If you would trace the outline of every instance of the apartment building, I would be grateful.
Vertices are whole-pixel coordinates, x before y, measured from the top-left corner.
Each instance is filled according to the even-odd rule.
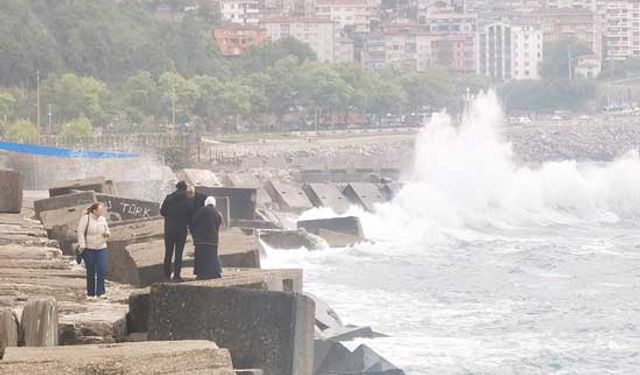
[[[258,25],[260,18],[260,0],[220,0],[220,4],[219,7],[222,20],[245,25]]]
[[[215,28],[212,33],[220,51],[223,56],[239,56],[245,54],[250,47],[260,45],[266,41],[267,37],[267,30],[255,26],[238,24],[229,22]]]
[[[356,32],[367,33],[371,31],[371,26],[372,22],[380,20],[381,0],[316,0],[316,16],[320,18],[326,18],[339,23],[341,28],[351,27]]]
[[[319,61],[326,62],[335,62],[337,57],[343,56],[340,44],[342,39],[340,32],[340,24],[329,19],[315,18],[283,17],[262,18],[261,24],[267,31],[268,37],[272,40],[276,40],[288,37],[292,37],[302,42],[307,43],[316,54]]]

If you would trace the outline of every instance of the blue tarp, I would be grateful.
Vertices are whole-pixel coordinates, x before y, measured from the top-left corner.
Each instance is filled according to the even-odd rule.
[[[0,150],[19,153],[41,156],[64,158],[75,158],[98,159],[110,159],[133,158],[137,157],[139,154],[123,152],[101,151],[95,151],[77,150],[44,146],[4,142],[0,142]]]

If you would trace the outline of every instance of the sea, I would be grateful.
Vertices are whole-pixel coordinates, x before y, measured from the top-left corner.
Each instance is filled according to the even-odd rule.
[[[268,249],[267,267],[295,267],[304,269],[305,290],[328,302],[346,323],[369,326],[389,337],[357,340],[345,343],[351,349],[363,343],[409,374],[640,374],[640,158],[637,150],[630,150],[613,162],[578,162],[571,160],[548,162],[532,166],[516,162],[511,145],[502,138],[504,115],[497,96],[491,92],[477,96],[461,121],[455,122],[445,113],[436,114],[417,134],[413,167],[404,178],[404,186],[391,202],[378,205],[373,213],[353,207],[345,215],[359,216],[368,242],[345,248],[316,251]],[[336,217],[329,209],[315,209],[302,214],[301,219]]]

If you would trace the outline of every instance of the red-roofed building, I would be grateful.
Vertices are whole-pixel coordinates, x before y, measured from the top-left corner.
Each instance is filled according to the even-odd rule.
[[[265,29],[249,25],[244,25],[233,23],[226,23],[214,29],[212,33],[220,51],[223,56],[239,56],[245,54],[250,47],[263,44],[267,39],[267,30]]]

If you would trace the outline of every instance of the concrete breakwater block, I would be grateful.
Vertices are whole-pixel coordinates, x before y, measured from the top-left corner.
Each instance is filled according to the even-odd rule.
[[[54,346],[58,344],[58,314],[56,301],[53,299],[38,299],[27,302],[24,307],[20,324],[20,331],[23,337],[24,346]]]
[[[255,214],[257,198],[257,190],[254,188],[217,187],[216,187],[196,186],[196,192],[209,196],[213,196],[217,198],[226,197],[229,199],[230,220],[240,219],[249,220],[255,219]]]
[[[96,199],[105,205],[108,210],[108,220],[111,222],[132,220],[150,218],[160,216],[160,204],[156,202],[125,198],[106,194],[97,194]]]
[[[201,169],[183,169],[177,173],[177,178],[181,180],[185,180],[189,184],[193,186],[197,186],[216,187],[222,186],[221,182],[215,174],[215,173],[209,170]]]
[[[0,352],[2,352],[6,347],[11,346],[17,346],[18,342],[18,324],[10,307],[2,307],[0,310]]]
[[[154,239],[162,239],[164,236],[164,218],[160,217],[153,217],[144,219],[125,221],[127,222],[115,222],[110,224],[111,236],[109,240],[114,242],[117,241],[126,241],[130,243],[137,242],[142,242]]]
[[[260,268],[260,245],[256,236],[244,234],[239,228],[222,229],[219,233],[219,239],[218,254],[222,267],[255,268]]]
[[[265,375],[311,375],[313,362],[313,325],[315,308],[312,300],[306,296],[288,293],[223,287],[212,287],[205,284],[187,283],[183,284],[157,284],[151,287],[149,319],[149,340],[162,340],[201,339],[211,340],[230,350],[235,368],[256,368],[263,369]]]
[[[299,230],[283,231],[265,231],[260,234],[260,240],[262,241],[271,247],[277,249],[285,249],[287,250],[304,248],[308,250],[317,250],[326,247],[326,243],[320,238],[309,233],[303,229],[297,229]]]
[[[59,320],[59,345],[70,345],[100,343],[112,343],[124,341],[127,335],[127,330],[126,317],[128,308],[127,305],[106,303],[102,304],[92,305],[89,311],[74,313],[67,313],[61,316]]]
[[[352,216],[344,217],[298,221],[297,226],[298,228],[302,228],[316,235],[320,235],[322,230],[346,234],[356,237],[360,239],[364,239],[364,236],[361,224],[359,218]]]
[[[378,185],[373,183],[350,183],[344,188],[343,193],[352,204],[360,206],[368,211],[373,212],[375,209],[375,205],[385,201],[385,195]]]
[[[65,255],[72,255],[73,251],[73,244],[77,242],[77,226],[82,216],[86,214],[87,205],[79,205],[81,206],[67,207],[40,212],[40,217],[49,238],[58,241],[62,250]]]
[[[303,185],[303,189],[315,207],[327,207],[332,209],[337,213],[341,213],[346,212],[349,208],[350,204],[349,202],[336,185],[325,183],[311,183]]]
[[[323,239],[330,247],[334,248],[338,248],[350,246],[362,242],[363,238],[346,233],[342,233],[324,229],[319,229],[317,233],[318,237]]]
[[[300,212],[313,208],[313,205],[303,190],[301,186],[284,183],[272,180],[265,185],[265,188],[273,200],[279,207],[281,211]]]
[[[302,270],[298,269],[268,270],[242,269],[225,269],[223,278],[219,279],[202,281],[191,281],[191,283],[213,287],[230,287],[250,289],[278,291],[290,293],[302,293]],[[129,300],[129,311],[127,315],[127,332],[148,332],[149,301],[150,299],[150,289],[147,288],[131,294]]]
[[[5,357],[0,363],[0,374],[27,374],[50,375],[67,374],[76,375],[99,374],[131,374],[135,375],[150,374],[178,374],[182,375],[195,374],[235,375],[228,349],[221,349],[213,342],[192,340],[188,341],[140,342],[113,344],[62,346],[47,348],[9,348],[5,353]]]
[[[36,217],[40,219],[41,212],[45,211],[56,210],[62,208],[81,206],[89,207],[92,203],[97,202],[95,192],[91,191],[84,191],[61,195],[45,199],[37,200],[34,203],[34,209]]]
[[[20,213],[21,211],[23,200],[23,177],[20,172],[8,169],[0,169],[0,213]]]
[[[314,375],[405,375],[404,371],[398,368],[382,357],[377,353],[365,345],[360,345],[355,351],[351,352],[340,343],[330,341],[316,340],[314,343]]]
[[[97,193],[115,194],[115,188],[112,182],[107,180],[103,177],[92,177],[88,178],[66,180],[57,182],[49,187],[49,193],[50,197],[69,194],[79,190],[84,191],[93,191]]]
[[[164,281],[164,251],[165,247],[164,240],[159,239],[151,241],[135,243],[129,243],[126,241],[117,241],[109,243],[109,250],[107,276],[108,280],[136,286],[147,286],[153,283]],[[190,266],[183,261],[183,267]]]

